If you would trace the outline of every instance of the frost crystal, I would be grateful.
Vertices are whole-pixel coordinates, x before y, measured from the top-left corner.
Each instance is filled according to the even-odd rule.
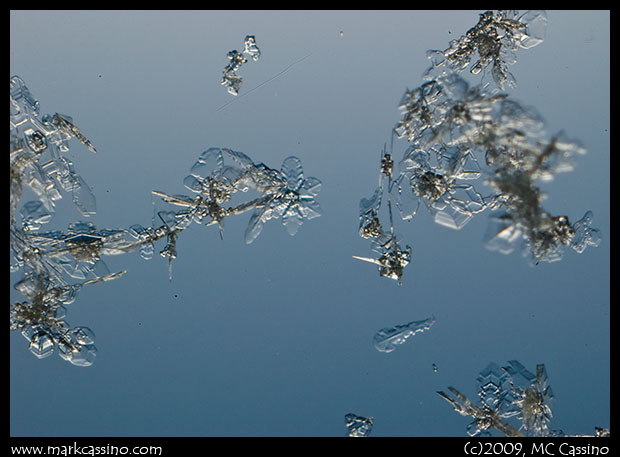
[[[401,325],[397,325],[393,327],[380,329],[374,336],[374,347],[379,351],[389,353],[396,349],[396,346],[402,344],[411,336],[429,329],[435,322],[435,316],[419,321],[413,321],[407,324]]]
[[[251,56],[254,61],[256,61],[260,58],[261,52],[259,48],[257,47],[256,42],[255,36],[251,35],[245,36],[244,45],[244,50],[243,52]]]

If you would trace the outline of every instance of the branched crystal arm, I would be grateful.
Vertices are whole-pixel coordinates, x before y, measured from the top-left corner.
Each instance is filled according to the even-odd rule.
[[[480,408],[474,404],[464,395],[456,389],[452,387],[447,387],[455,397],[455,400],[442,391],[437,392],[442,398],[452,405],[453,409],[461,415],[470,416],[475,419],[472,433],[477,434],[481,431],[485,431],[492,427],[498,430],[506,436],[513,437],[522,437],[523,435],[518,429],[503,420],[493,411],[487,408]]]

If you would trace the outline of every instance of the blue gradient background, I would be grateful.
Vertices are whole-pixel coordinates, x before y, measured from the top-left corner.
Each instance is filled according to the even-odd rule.
[[[459,232],[438,226],[423,209],[411,224],[398,221],[396,229],[413,249],[413,261],[405,270],[402,287],[379,276],[375,267],[352,259],[352,255],[370,256],[369,243],[357,235],[359,199],[371,195],[377,183],[379,152],[399,117],[397,106],[406,88],[417,87],[427,66],[426,49],[444,49],[478,21],[478,11],[10,11],[10,73],[22,77],[45,113],[68,113],[99,151],[93,155],[73,139],[70,157],[97,197],[98,213],[89,219],[100,228],[127,228],[133,224],[151,225],[154,199],[150,190],[189,194],[181,182],[201,152],[212,146],[229,147],[277,169],[289,154],[301,158],[306,176],[320,178],[322,217],[305,223],[293,238],[277,220],[269,222],[253,245],[242,241],[249,214],[228,219],[222,242],[216,228],[193,225],[180,235],[170,283],[165,259],[142,260],[137,253],[104,258],[111,272],[127,268],[128,274],[113,282],[85,287],[68,310],[67,322],[92,328],[99,351],[93,367],[75,367],[55,356],[37,361],[18,332],[10,334],[10,434],[19,436],[346,436],[345,413],[374,417],[373,436],[464,436],[469,419],[456,413],[435,392],[453,386],[475,400],[477,374],[489,363],[517,359],[531,371],[544,362],[555,397],[551,427],[568,433],[593,434],[595,426],[610,426],[610,13],[606,11],[548,11],[546,42],[530,50],[520,50],[511,69],[519,85],[510,94],[545,117],[551,135],[561,129],[588,147],[574,169],[541,186],[549,194],[543,206],[554,215],[566,214],[574,223],[590,208],[604,241],[580,255],[569,249],[562,261],[533,268],[517,253],[507,256],[485,250],[482,241],[490,213],[482,213]],[[219,111],[233,97],[219,84],[228,51],[242,48],[245,35],[254,34],[263,56],[240,69],[244,82],[237,100]],[[433,316],[436,324],[387,355],[372,348],[372,336],[381,328]],[[64,229],[80,216],[65,195],[48,229]],[[250,90],[310,53],[309,57],[255,91]],[[400,161],[404,148],[401,142],[393,155]]]

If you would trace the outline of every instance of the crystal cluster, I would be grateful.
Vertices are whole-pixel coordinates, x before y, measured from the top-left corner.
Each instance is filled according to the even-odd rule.
[[[508,71],[507,67],[516,61],[515,51],[521,48],[528,49],[541,43],[544,39],[547,22],[546,12],[533,10],[520,13],[514,10],[501,10],[496,13],[489,11],[480,14],[479,22],[458,39],[452,40],[449,47],[443,51],[431,50],[427,53],[433,64],[426,74],[432,74],[445,70],[460,71],[471,65],[473,59],[479,58],[468,70],[473,74],[477,74],[490,68],[493,79],[500,88],[504,86],[514,87],[516,82],[512,74]]]
[[[479,401],[475,403],[453,387],[447,387],[453,397],[442,391],[436,392],[461,415],[470,416],[474,419],[466,428],[468,435],[482,437],[492,436],[493,429],[505,436],[514,437],[528,436],[533,437],[566,436],[562,430],[549,429],[549,423],[552,417],[551,405],[554,395],[549,383],[544,364],[537,365],[535,375],[516,360],[511,360],[504,368],[493,362],[480,372],[477,378],[477,384]],[[597,428],[597,436],[609,436],[609,429]]]
[[[95,198],[85,181],[75,170],[73,164],[67,157],[69,139],[76,138],[92,152],[97,151],[68,116],[58,114],[41,116],[39,102],[32,95],[21,78],[14,76],[10,79],[10,236],[11,272],[24,275],[13,287],[27,299],[10,305],[10,330],[19,330],[28,341],[31,352],[40,359],[56,353],[74,365],[87,366],[93,363],[96,351],[93,332],[86,327],[70,327],[65,318],[67,305],[73,302],[82,286],[118,278],[124,271],[111,274],[99,256],[124,247],[122,241],[118,245],[120,230],[98,230],[91,224],[80,222],[70,223],[67,232],[40,230],[54,216],[57,203],[65,193],[70,194],[77,210],[86,217],[94,213],[96,208]],[[79,283],[70,284],[70,278],[81,279]],[[28,196],[33,199],[22,203]]]
[[[321,216],[321,208],[315,198],[320,191],[321,183],[317,178],[304,176],[301,161],[295,157],[287,157],[279,170],[254,162],[245,154],[224,148],[211,148],[202,153],[183,182],[194,196],[175,195],[153,190],[166,203],[182,209],[158,211],[159,223],[152,226],[132,225],[127,229],[99,229],[91,222],[77,221],[69,223],[66,230],[43,231],[43,226],[53,218],[57,202],[68,192],[82,216],[87,217],[95,212],[95,198],[83,178],[76,173],[72,163],[66,156],[69,140],[75,138],[94,153],[95,148],[73,123],[71,117],[57,114],[40,116],[38,101],[32,95],[21,78],[15,76],[10,79],[10,234],[11,272],[24,276],[13,286],[26,300],[10,304],[10,330],[18,330],[28,339],[31,352],[40,359],[55,352],[74,365],[87,366],[93,363],[96,353],[93,331],[86,327],[70,327],[65,320],[66,306],[72,303],[83,286],[111,280],[122,276],[125,272],[110,273],[102,257],[116,255],[137,251],[145,260],[152,259],[157,241],[166,239],[160,255],[168,260],[170,280],[172,277],[172,262],[177,256],[176,246],[180,233],[193,222],[207,226],[217,224],[223,237],[223,222],[226,217],[253,210],[245,236],[246,243],[254,242],[268,219],[281,219],[289,234],[294,235],[305,220]],[[260,54],[254,40],[247,38],[245,51],[256,60]],[[234,195],[245,194],[250,190],[257,194],[252,200],[231,204]],[[35,199],[23,202],[31,194]]]
[[[400,103],[401,118],[392,130],[392,148],[384,153],[380,175],[390,180],[386,187],[382,181],[371,199],[361,199],[360,236],[374,241],[386,236],[378,213],[385,188],[390,202],[392,193],[403,220],[413,220],[422,202],[436,223],[454,229],[461,229],[476,215],[487,210],[491,212],[489,228],[485,236],[485,247],[507,254],[518,248],[535,264],[560,260],[567,246],[580,253],[588,246],[598,246],[601,240],[600,231],[592,227],[593,213],[588,210],[581,220],[571,223],[566,215],[554,216],[542,207],[543,194],[537,183],[552,180],[556,174],[573,170],[576,156],[585,154],[585,148],[561,131],[551,136],[547,135],[544,122],[539,114],[514,100],[499,90],[514,86],[514,79],[506,68],[515,62],[514,50],[531,48],[543,41],[547,15],[541,11],[518,12],[501,10],[496,13],[489,11],[481,14],[479,22],[462,37],[451,42],[450,47],[443,51],[429,51],[431,66],[423,75],[423,85],[406,91]],[[470,84],[460,73],[472,63],[476,55],[479,59],[469,68],[472,74],[484,73],[490,67],[495,84],[494,88],[490,83]],[[392,157],[394,139],[405,139],[409,144],[395,172]],[[409,260],[405,255],[406,262],[398,263],[403,268]],[[487,190],[483,193],[479,181]],[[398,275],[384,274],[400,279]]]
[[[378,186],[370,199],[362,199],[360,203],[360,222],[359,233],[361,237],[371,241],[371,249],[378,254],[379,258],[371,258],[359,256],[353,256],[353,258],[377,265],[380,276],[396,280],[400,286],[402,282],[403,269],[411,262],[412,251],[410,246],[402,247],[401,236],[394,233],[391,197],[393,162],[391,155],[386,152],[384,147],[382,154]],[[384,229],[379,218],[384,193],[388,194],[388,210],[390,225],[389,230]]]
[[[221,84],[227,87],[228,92],[233,95],[238,95],[241,85],[243,81],[242,77],[237,74],[237,70],[248,61],[244,54],[246,54],[256,61],[260,58],[261,52],[256,43],[255,36],[251,35],[245,36],[244,45],[244,50],[241,52],[234,50],[227,53],[227,57],[230,61],[225,67],[223,71],[223,76]]]
[[[270,168],[262,163],[255,164],[246,154],[225,148],[211,148],[203,152],[190,170],[190,174],[183,181],[185,187],[195,193],[194,197],[179,195],[170,195],[157,191],[152,191],[167,203],[184,207],[181,211],[163,212],[158,213],[170,231],[183,230],[193,221],[207,225],[219,224],[221,235],[223,231],[223,218],[252,211],[249,223],[245,233],[245,243],[252,243],[262,231],[264,223],[271,219],[280,219],[290,235],[295,235],[305,220],[310,220],[323,214],[321,208],[315,198],[320,191],[321,183],[316,177],[305,177],[300,159],[292,155],[284,160],[280,170]],[[250,190],[258,194],[256,198],[230,206],[226,205],[239,190],[244,193]]]

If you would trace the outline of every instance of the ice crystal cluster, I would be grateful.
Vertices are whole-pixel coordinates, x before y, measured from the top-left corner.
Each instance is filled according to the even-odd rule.
[[[230,61],[225,67],[223,71],[223,77],[220,83],[225,86],[230,94],[237,96],[244,79],[236,73],[242,65],[248,62],[248,61],[244,54],[246,54],[256,61],[260,58],[261,52],[256,43],[255,36],[251,35],[245,36],[244,45],[244,50],[241,52],[233,50],[227,53],[227,57]]]
[[[423,74],[423,82],[418,88],[406,91],[399,105],[401,118],[393,128],[390,151],[382,151],[379,185],[370,199],[362,199],[360,205],[360,236],[372,241],[372,249],[382,256],[378,259],[358,258],[378,264],[381,276],[401,281],[402,269],[411,261],[411,248],[402,249],[393,234],[391,202],[393,197],[403,220],[413,220],[422,203],[438,224],[457,230],[465,226],[475,215],[488,210],[491,214],[484,244],[490,249],[506,254],[520,248],[533,264],[560,260],[567,246],[581,254],[587,246],[598,246],[601,239],[599,230],[592,227],[593,217],[591,210],[573,224],[566,215],[553,216],[542,207],[544,195],[538,186],[540,182],[552,180],[556,174],[573,170],[575,157],[586,153],[585,148],[561,131],[549,137],[540,114],[510,98],[502,89],[517,84],[507,68],[516,62],[515,50],[534,47],[543,41],[547,19],[545,11],[503,11],[482,13],[478,23],[443,51],[428,51],[431,67]],[[395,172],[393,155],[394,139],[405,139],[408,144]],[[468,68],[473,75],[481,74],[483,81],[490,71],[493,81],[472,85],[461,74]],[[379,214],[382,201],[388,199],[390,231],[384,230]]]
[[[171,195],[161,191],[153,191],[167,207],[157,213],[158,223],[151,226],[136,224],[120,229],[98,228],[90,222],[76,221],[69,223],[66,230],[45,231],[42,227],[53,218],[57,202],[67,193],[83,218],[95,214],[96,202],[90,188],[67,157],[70,139],[76,138],[92,152],[97,151],[67,115],[41,115],[38,101],[32,95],[21,78],[14,76],[10,78],[10,238],[11,272],[22,276],[13,286],[25,299],[10,305],[10,329],[21,333],[28,341],[31,352],[40,359],[55,353],[76,366],[88,366],[94,362],[97,350],[94,344],[94,332],[87,327],[71,327],[65,319],[68,305],[72,304],[82,287],[115,279],[123,275],[125,271],[110,273],[102,257],[138,251],[145,260],[152,259],[157,241],[166,240],[160,255],[168,260],[171,279],[172,262],[177,256],[176,246],[181,233],[194,222],[208,226],[217,224],[222,237],[224,220],[230,216],[252,211],[245,235],[246,243],[254,242],[269,219],[280,219],[290,235],[294,235],[305,220],[321,216],[321,208],[315,198],[320,191],[321,183],[317,178],[304,176],[301,160],[292,156],[285,159],[280,169],[272,169],[262,163],[255,163],[245,154],[225,148],[210,148],[202,153],[182,182],[192,195]],[[256,59],[259,54],[258,48],[246,39],[246,51]]]
[[[549,426],[552,415],[551,405],[554,397],[547,375],[544,364],[537,365],[535,374],[529,371],[518,360],[511,360],[504,368],[493,362],[480,372],[476,380],[478,401],[473,401],[453,387],[447,387],[452,396],[442,391],[436,392],[461,415],[473,417],[473,421],[467,425],[466,430],[470,436],[486,437],[491,436],[493,430],[509,437],[545,437],[552,436],[557,437],[566,436],[562,430],[552,430]],[[596,436],[609,436],[609,429],[596,427]]]

